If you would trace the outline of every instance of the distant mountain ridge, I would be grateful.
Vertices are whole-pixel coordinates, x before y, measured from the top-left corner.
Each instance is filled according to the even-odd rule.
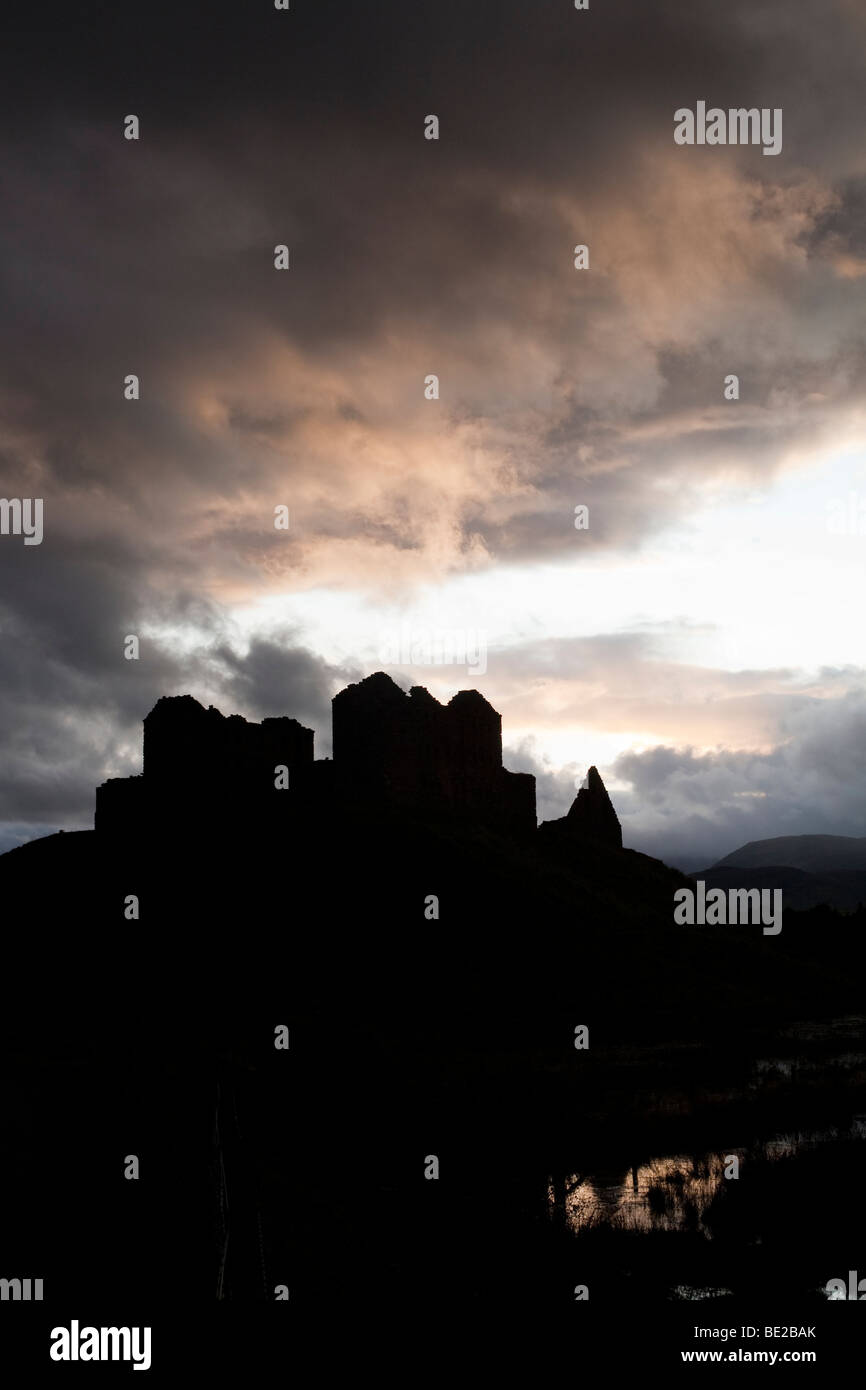
[[[855,911],[860,903],[866,903],[866,838],[823,835],[799,835],[773,838],[749,842],[706,869],[690,875],[713,888],[737,888],[782,889],[784,902],[790,907],[802,910],[825,904],[842,911]]]
[[[858,871],[866,871],[866,837],[857,837],[822,835],[800,835],[779,837],[749,842],[716,862],[711,868],[735,867],[750,868],[777,866],[803,870],[808,873]]]

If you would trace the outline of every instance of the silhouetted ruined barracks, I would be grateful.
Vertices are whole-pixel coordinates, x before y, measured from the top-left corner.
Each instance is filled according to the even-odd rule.
[[[187,695],[160,698],[144,720],[143,771],[139,776],[110,779],[97,788],[95,825],[98,833],[124,836],[194,826],[235,833],[246,828],[256,831],[299,813],[332,816],[342,808],[371,812],[395,810],[425,817],[461,819],[510,835],[532,835],[536,829],[535,778],[531,774],[510,772],[502,766],[501,716],[478,691],[460,691],[444,706],[420,686],[406,693],[381,671],[339,692],[332,700],[333,759],[314,760],[314,732],[290,717],[268,718],[253,724],[237,714],[227,717]]]
[[[420,686],[405,694],[386,674],[378,673],[337,693],[333,701],[333,762],[348,791],[360,788],[366,798],[408,808],[419,806],[433,813],[470,816],[475,822],[517,832],[534,830],[536,826],[535,779],[531,774],[513,773],[502,767],[501,717],[478,691],[461,691],[445,707]]]

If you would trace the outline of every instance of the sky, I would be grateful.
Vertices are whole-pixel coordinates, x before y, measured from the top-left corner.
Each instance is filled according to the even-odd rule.
[[[751,839],[798,833],[866,834],[866,635],[861,608],[866,550],[866,146],[863,141],[866,8],[857,0],[595,0],[582,12],[568,0],[295,1],[283,12],[261,0],[203,5],[45,5],[13,15],[2,53],[0,497],[44,499],[43,543],[0,534],[0,850],[57,829],[90,826],[97,782],[140,769],[142,718],[161,694],[184,693],[253,719],[286,712],[315,728],[318,756],[330,753],[330,697],[378,668],[443,698],[478,687],[502,714],[506,766],[536,773],[540,817],[563,815],[592,762],[602,771],[631,847],[698,869]],[[675,111],[698,105],[782,110],[783,149],[675,144]],[[140,659],[124,658],[127,635],[139,636]],[[290,269],[275,269],[275,246],[288,246]],[[589,247],[589,268],[575,269],[574,246]],[[123,138],[127,115],[139,117],[139,139]],[[138,401],[123,394],[129,373],[141,381]],[[724,398],[729,374],[739,377],[739,399]]]

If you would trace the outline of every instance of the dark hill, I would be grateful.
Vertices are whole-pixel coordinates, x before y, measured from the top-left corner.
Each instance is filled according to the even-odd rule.
[[[788,907],[800,911],[824,904],[843,912],[854,912],[860,903],[866,904],[866,870],[812,873],[783,865],[770,865],[743,868],[727,865],[719,865],[692,875],[695,880],[702,879],[709,888],[782,889],[783,903]]]
[[[709,887],[780,888],[786,905],[799,911],[824,904],[843,912],[854,912],[860,902],[866,904],[866,838],[820,835],[802,835],[767,839],[747,843],[707,869],[692,875],[693,879],[703,879]]]
[[[778,865],[810,872],[866,871],[866,837],[856,837],[821,835],[801,835],[780,837],[750,842],[716,862],[713,868],[728,867],[753,868]]]
[[[863,918],[786,914],[782,935],[767,939],[758,928],[682,928],[673,922],[673,892],[691,881],[658,861],[621,847],[618,819],[595,769],[573,815],[536,829],[533,779],[502,767],[500,717],[476,691],[441,706],[422,690],[406,695],[380,674],[336,697],[333,761],[315,762],[310,733],[290,718],[251,725],[185,699],[161,701],[145,722],[144,774],[99,788],[96,831],[50,836],[0,857],[0,898],[5,926],[0,1071],[8,1107],[0,1179],[16,1199],[3,1230],[7,1269],[36,1270],[85,1301],[122,1283],[125,1296],[146,1299],[170,1277],[180,1300],[213,1299],[219,1272],[233,1298],[270,1298],[267,1287],[285,1279],[302,1310],[331,1298],[342,1316],[347,1296],[380,1314],[401,1299],[431,1301],[561,1298],[581,1277],[574,1250],[543,1217],[550,1169],[571,1173],[575,1161],[632,1165],[669,1144],[731,1143],[731,1115],[718,1116],[719,1097],[734,1096],[741,1134],[756,1124],[752,1066],[795,1021],[859,1007]],[[119,1168],[126,1154],[140,1154],[146,1182],[123,1184]],[[803,1119],[803,1095],[783,1093],[777,1113]],[[423,1181],[426,1154],[442,1156],[443,1182]],[[276,1052],[273,1029],[291,1029],[291,1049]],[[589,1028],[589,1049],[574,1048],[576,1026]],[[288,786],[276,790],[275,769],[288,770]]]
[[[133,842],[92,831],[46,837],[0,857],[0,892],[12,955],[31,956],[31,970],[53,966],[47,979],[80,1001],[156,991],[214,1001],[237,990],[245,1001],[290,998],[296,1007],[323,1002],[355,1007],[360,986],[368,1006],[402,1012],[430,1006],[472,1009],[476,1000],[496,998],[503,1008],[544,1016],[551,1007],[592,1014],[600,1027],[642,1038],[702,1034],[711,1019],[794,1016],[822,1004],[833,1009],[851,993],[851,962],[838,940],[809,940],[805,967],[795,919],[773,940],[755,928],[687,929],[673,923],[673,893],[692,880],[636,851],[549,834],[512,838],[486,826],[348,805],[288,810],[277,828],[215,825],[205,833],[171,822],[170,832],[139,835]],[[138,897],[138,919],[126,917],[128,896]]]
[[[160,992],[218,1003],[228,991],[249,998],[356,1007],[360,981],[367,1006],[399,1013],[426,1007],[474,1009],[482,998],[541,1017],[554,1008],[593,1014],[599,1027],[643,1038],[702,1034],[711,1018],[779,1018],[845,1005],[852,976],[846,949],[799,936],[794,919],[771,941],[755,928],[689,929],[673,923],[673,893],[692,880],[648,857],[624,848],[616,812],[595,767],[566,817],[536,827],[534,778],[503,768],[501,717],[478,691],[462,691],[444,706],[420,686],[406,693],[381,671],[341,691],[333,700],[333,760],[314,760],[313,733],[288,716],[253,724],[183,696],[160,699],[145,719],[143,774],[107,782],[97,790],[96,831],[49,836],[0,857],[0,891],[10,949],[55,962],[54,980],[86,1006],[90,996]],[[733,860],[781,852],[814,862],[866,850],[866,841],[799,836],[748,845],[713,869],[725,878]],[[788,906],[817,900],[793,869],[787,869]]]

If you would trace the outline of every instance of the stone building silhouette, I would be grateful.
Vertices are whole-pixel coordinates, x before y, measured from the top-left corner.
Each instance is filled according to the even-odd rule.
[[[567,847],[577,842],[589,842],[615,849],[622,849],[622,833],[620,823],[602,779],[595,766],[591,766],[587,773],[586,786],[580,788],[566,816],[559,819],[546,822],[539,828],[546,843]]]
[[[110,779],[97,788],[95,825],[98,834],[128,836],[186,826],[263,829],[299,812],[336,813],[342,806],[374,812],[396,810],[433,818],[463,819],[507,834],[528,835],[536,830],[535,779],[531,774],[509,772],[502,765],[501,716],[478,691],[461,691],[444,706],[420,686],[406,693],[381,671],[339,692],[332,701],[333,760],[314,760],[314,732],[288,717],[266,719],[257,724],[236,715],[227,717],[187,695],[160,698],[144,720],[143,771],[139,776]],[[288,790],[276,787],[278,767],[288,769]]]
[[[341,794],[353,799],[358,796],[371,803],[423,810],[428,814],[464,818],[510,833],[533,833],[536,827],[535,778],[530,774],[510,772],[502,766],[501,716],[478,691],[460,691],[444,706],[423,687],[413,687],[407,695],[386,674],[379,672],[339,692],[332,701],[334,765]]]
[[[97,788],[95,828],[100,834],[132,835],[190,825],[230,827],[246,823],[256,829],[262,820],[281,811],[274,768],[287,767],[289,779],[313,765],[313,732],[289,717],[265,719],[257,725],[236,714],[225,718],[213,705],[206,709],[190,695],[160,698],[144,720],[142,775],[110,779]]]
[[[535,777],[510,771],[502,766],[501,715],[476,690],[460,691],[444,706],[420,686],[405,692],[382,671],[340,691],[332,700],[333,759],[314,760],[314,732],[291,717],[266,718],[259,724],[203,706],[190,695],[160,698],[144,720],[142,775],[110,779],[97,788],[95,827],[101,837],[163,836],[197,831],[214,836],[267,832],[289,826],[294,817],[306,815],[326,822],[343,811],[375,815],[403,812],[416,818],[456,821],[523,839],[536,833]],[[567,854],[579,843],[617,849],[623,845],[620,824],[598,771],[594,766],[566,816],[539,826],[541,842]]]

